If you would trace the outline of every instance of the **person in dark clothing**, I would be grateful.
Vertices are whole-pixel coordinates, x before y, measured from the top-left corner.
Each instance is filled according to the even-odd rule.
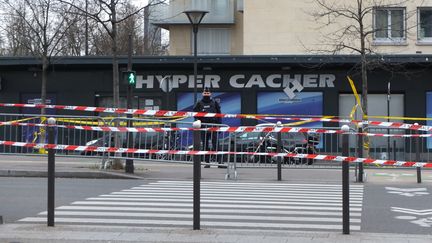
[[[202,99],[196,103],[193,109],[194,112],[221,113],[220,103],[211,98],[211,93],[209,88],[204,88],[202,95]],[[201,132],[201,139],[203,146],[203,151],[217,150],[217,132]],[[196,118],[203,123],[202,127],[211,127],[211,124],[221,124],[221,117],[200,117]],[[209,164],[204,166],[205,168],[210,168],[209,162],[210,164],[210,156],[204,156],[205,161]],[[211,147],[210,144],[210,140],[211,142]]]

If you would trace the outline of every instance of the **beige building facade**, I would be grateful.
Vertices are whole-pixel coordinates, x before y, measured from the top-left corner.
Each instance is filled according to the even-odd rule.
[[[364,14],[362,21],[358,21],[351,17],[344,17],[350,10],[354,13],[358,12],[357,0],[329,0],[325,1],[330,10],[341,9],[339,16],[330,15],[317,18],[316,16],[326,12],[326,6],[320,6],[316,0],[173,0],[164,9],[160,9],[161,14],[159,20],[154,21],[155,24],[168,30],[170,43],[169,55],[193,55],[192,28],[183,11],[193,9],[202,9],[209,12],[203,19],[198,32],[198,55],[280,55],[299,54],[304,55],[332,53],[341,54],[359,53],[354,50],[360,47],[360,34],[359,27],[361,22],[364,28],[363,33],[369,33],[365,39],[365,47],[373,53],[388,54],[432,54],[432,0],[363,0],[361,9]],[[342,45],[348,48],[339,49]]]

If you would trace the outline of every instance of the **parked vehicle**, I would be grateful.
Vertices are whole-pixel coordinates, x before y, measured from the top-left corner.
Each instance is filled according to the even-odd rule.
[[[219,140],[218,148],[222,151],[227,151],[229,150],[239,152],[277,152],[277,133],[272,132],[268,133],[262,132],[245,132],[243,133],[235,133]],[[282,147],[281,153],[312,154],[316,154],[316,147],[320,141],[320,137],[318,134],[298,133],[281,133]],[[253,163],[257,162],[262,163],[276,163],[278,158],[273,158],[269,156],[243,156],[237,155],[235,157],[238,162],[246,162]],[[293,158],[284,157],[283,163],[290,164],[306,164],[310,165],[313,164],[313,159]],[[258,126],[275,126],[272,124],[259,124]]]

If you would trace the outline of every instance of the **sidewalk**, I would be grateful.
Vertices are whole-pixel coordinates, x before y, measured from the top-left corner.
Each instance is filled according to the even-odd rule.
[[[72,243],[85,242],[149,242],[197,243],[217,242],[236,243],[256,243],[260,242],[267,243],[297,243],[322,242],[343,243],[347,242],[358,243],[363,242],[421,243],[432,242],[432,236],[420,235],[406,235],[354,232],[349,235],[344,235],[340,232],[329,233],[325,232],[274,231],[268,230],[264,231],[260,230],[233,230],[210,229],[192,230],[192,226],[189,228],[159,228],[96,226],[92,227],[86,226],[75,226],[61,225],[53,227],[48,227],[45,225],[23,225],[9,224],[0,226],[0,242],[18,242],[23,243],[28,242],[35,243],[58,242]]]

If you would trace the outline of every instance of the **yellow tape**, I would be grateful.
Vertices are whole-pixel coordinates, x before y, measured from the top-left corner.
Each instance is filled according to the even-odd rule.
[[[364,142],[363,144],[363,148],[367,150],[368,148],[369,150],[369,143],[368,142]]]
[[[309,120],[307,121],[300,121],[291,123],[283,124],[283,126],[297,126],[302,125],[308,123],[316,122],[318,121]],[[325,117],[321,117],[325,119],[329,118],[333,118],[333,116],[323,116]]]
[[[367,118],[368,117],[364,115],[364,112],[361,105],[361,101],[354,84],[354,82],[348,75],[347,78],[349,82],[354,95],[358,106],[359,106],[361,111],[363,115],[363,118]]]
[[[37,117],[32,117],[28,118],[21,119],[15,120],[7,121],[5,122],[15,123],[13,122],[17,123],[30,120],[32,119],[39,118]],[[5,126],[5,124],[0,124],[0,126]]]
[[[60,118],[56,121],[72,124],[87,125],[95,125],[99,126],[101,125],[105,125],[107,124],[101,121],[87,121],[85,120],[92,119],[96,119],[94,118]],[[145,121],[141,122],[137,121],[134,121],[133,124],[135,126],[154,125],[158,125],[163,124],[166,122],[160,121]],[[181,117],[177,116],[175,117],[164,117],[166,120],[171,121],[176,121],[181,120],[187,118],[185,117]],[[127,126],[127,122],[123,121],[118,124],[121,126]],[[104,117],[101,119],[107,120],[111,120],[115,117]]]
[[[432,118],[428,118],[414,117],[401,117],[385,116],[367,116],[370,118],[383,119],[387,119],[404,120],[420,120],[425,121],[432,120]]]
[[[100,121],[87,121],[67,119],[59,119],[56,121],[61,122],[73,124],[90,125],[104,125],[104,123]]]
[[[39,134],[42,139],[45,139],[46,134],[45,129],[44,127],[40,127],[39,130],[40,131]],[[40,148],[38,151],[39,154],[47,154],[48,151],[45,150],[45,148]],[[47,119],[46,117],[40,117],[41,122],[39,123],[43,124],[46,123]],[[39,142],[45,143],[45,141],[41,141]]]
[[[353,105],[352,111],[351,109],[350,116],[351,120],[354,120],[354,114],[356,111],[358,107],[358,105],[357,103],[354,107]]]

